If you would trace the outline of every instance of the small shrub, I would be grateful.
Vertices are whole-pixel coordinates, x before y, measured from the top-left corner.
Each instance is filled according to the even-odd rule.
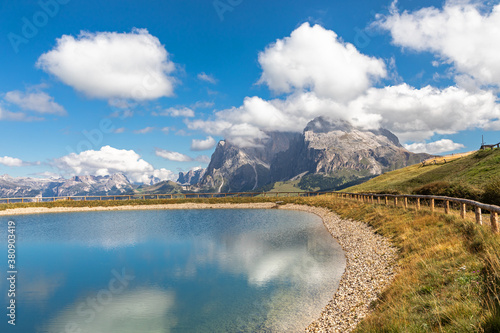
[[[437,181],[422,186],[417,188],[413,191],[415,194],[426,195],[444,196],[460,198],[475,200],[481,199],[481,195],[479,191],[475,189],[470,186],[462,184],[454,184],[444,181]]]
[[[424,185],[414,190],[415,194],[426,195],[444,195],[445,191],[451,186],[450,183],[443,181],[437,181],[439,182],[434,182],[427,184]]]
[[[485,188],[482,197],[483,202],[491,204],[500,205],[500,178],[497,178],[488,184]]]

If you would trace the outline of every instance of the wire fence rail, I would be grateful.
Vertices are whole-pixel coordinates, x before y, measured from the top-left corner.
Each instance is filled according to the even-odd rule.
[[[39,197],[22,197],[0,198],[0,203],[8,204],[15,203],[42,202],[69,201],[93,201],[116,200],[131,200],[166,199],[181,199],[204,198],[249,197],[280,197],[303,196],[311,196],[328,194],[333,192],[230,192],[228,193],[183,193],[161,194],[142,194],[120,195],[110,195],[78,196]]]
[[[269,197],[273,198],[286,197],[310,197],[315,196],[328,195],[340,198],[350,199],[373,204],[382,204],[402,207],[407,209],[411,206],[418,211],[424,206],[431,210],[431,212],[435,212],[437,207],[442,207],[445,214],[449,214],[451,210],[457,208],[460,212],[460,216],[465,219],[469,210],[473,209],[476,223],[482,225],[483,223],[483,215],[485,211],[489,213],[491,229],[495,233],[499,233],[498,215],[500,212],[500,206],[486,204],[472,200],[442,196],[420,195],[405,195],[383,194],[338,192],[335,191],[331,192],[241,192],[219,193],[183,193],[161,194],[106,195],[98,196],[75,196],[53,197],[29,197],[7,198],[0,198],[0,203],[8,204],[17,203],[40,202],[71,201],[93,201],[116,200],[124,200],[177,199],[208,198],[262,197]]]

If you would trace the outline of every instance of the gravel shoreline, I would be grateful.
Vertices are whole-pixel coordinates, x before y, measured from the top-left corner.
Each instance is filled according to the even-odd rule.
[[[309,212],[317,215],[322,218],[324,224],[343,249],[346,257],[346,267],[336,291],[332,291],[332,298],[322,311],[319,317],[306,328],[305,332],[351,332],[370,311],[370,304],[377,299],[383,290],[390,285],[397,272],[396,260],[397,252],[387,239],[375,233],[373,229],[366,224],[361,222],[341,219],[337,214],[325,208],[288,204],[279,206],[271,202],[266,203],[232,204],[211,204],[193,203],[127,206],[102,207],[57,207],[49,208],[43,207],[17,208],[0,211],[0,216],[31,214],[77,212],[128,210],[175,209],[267,209],[274,208],[295,210]]]

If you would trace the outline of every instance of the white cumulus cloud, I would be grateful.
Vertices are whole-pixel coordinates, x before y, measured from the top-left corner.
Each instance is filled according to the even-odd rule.
[[[101,32],[94,33],[82,31],[76,38],[69,35],[64,35],[57,40],[57,45],[51,50],[41,55],[36,63],[38,67],[55,76],[63,82],[68,85],[92,98],[115,99],[149,100],[172,95],[174,87],[175,79],[169,75],[175,70],[175,64],[168,59],[169,54],[157,37],[153,36],[145,29],[134,29],[131,33]]]
[[[153,111],[153,115],[167,116],[176,117],[185,117],[189,118],[195,116],[195,112],[191,109],[187,107],[171,107],[169,108],[157,113]]]
[[[217,81],[214,77],[214,76],[210,74],[206,74],[205,72],[202,72],[197,75],[198,79],[212,84],[216,84],[217,82]]]
[[[40,121],[44,119],[39,117],[29,116],[22,112],[12,112],[8,110],[4,109],[0,104],[0,120],[5,121],[23,121],[27,122],[36,121]]]
[[[497,58],[500,53],[500,3],[489,8],[480,1],[465,1],[447,0],[442,9],[431,7],[423,8],[419,10],[399,12],[394,4],[390,15],[380,16],[375,24],[389,31],[395,45],[421,52],[426,51],[434,53],[441,62],[452,64],[457,72],[468,76],[476,81],[481,85],[495,85],[500,86],[500,63]],[[459,75],[458,80],[463,82],[464,78]]]
[[[177,152],[170,151],[157,148],[155,154],[160,157],[164,158],[171,161],[185,162],[189,162],[194,160],[192,158],[184,154]]]
[[[255,146],[255,139],[266,138],[266,131],[282,131],[301,132],[310,120],[322,116],[347,120],[358,126],[370,129],[384,127],[395,133],[403,141],[421,141],[429,139],[436,134],[450,134],[473,128],[482,128],[489,129],[500,128],[500,122],[495,123],[495,119],[500,118],[500,107],[496,102],[496,96],[490,91],[481,91],[472,92],[456,87],[450,87],[443,89],[428,86],[418,89],[405,84],[380,88],[369,88],[366,93],[347,103],[341,103],[329,98],[321,98],[312,92],[291,94],[285,99],[264,100],[258,97],[245,98],[243,106],[215,112],[213,119],[186,121],[188,128],[195,130],[201,130],[211,135],[223,136],[232,143],[242,147]]]
[[[290,93],[297,89],[308,89],[314,91],[321,97],[328,97],[345,101],[356,97],[372,86],[373,82],[378,79],[383,78],[387,75],[385,63],[380,59],[370,57],[359,52],[354,45],[342,41],[334,31],[328,30],[318,25],[312,26],[308,23],[304,23],[284,39],[280,39],[260,53],[258,59],[263,71],[259,82],[267,84],[271,90],[280,93]]]
[[[215,146],[216,142],[214,138],[210,136],[205,139],[206,140],[201,140],[193,139],[191,145],[191,150],[194,151],[200,151],[212,149]]]
[[[453,142],[452,140],[447,139],[443,139],[438,141],[427,143],[415,143],[407,145],[404,145],[406,149],[412,152],[416,153],[420,153],[439,154],[447,152],[451,152],[466,147],[462,144]]]
[[[385,63],[379,59],[363,55],[352,45],[344,42],[332,31],[327,30],[318,25],[312,26],[306,23],[295,30],[291,35],[269,46],[258,56],[262,69],[261,83],[266,83],[270,89],[286,95],[269,100],[258,97],[246,97],[241,106],[214,112],[208,119],[184,120],[189,129],[202,131],[209,135],[223,136],[228,141],[241,147],[255,146],[270,131],[301,132],[309,121],[319,116],[348,120],[354,124],[369,129],[383,127],[395,133],[404,142],[425,142],[437,134],[445,135],[476,128],[489,130],[500,129],[500,109],[495,91],[480,88],[470,89],[460,86],[440,88],[429,86],[417,88],[404,83],[382,87],[373,86],[374,80],[387,76]],[[393,59],[389,64],[392,69],[396,66]]]
[[[157,177],[163,180],[175,180],[176,176],[172,171],[164,169],[156,169],[150,164],[140,157],[135,151],[131,150],[117,149],[110,146],[104,146],[99,150],[92,150],[84,151],[78,154],[73,153],[54,160],[53,163],[59,169],[73,175],[96,175],[101,176],[110,175],[116,173],[123,173],[131,180],[139,183],[148,182],[148,177],[153,176]]]
[[[500,107],[496,102],[496,96],[490,91],[484,91],[470,92],[454,86],[443,89],[428,86],[418,89],[405,84],[390,86],[383,88],[372,88],[364,95],[348,104],[348,110],[360,115],[364,114],[379,119],[375,124],[391,130],[403,141],[422,141],[430,138],[435,134],[450,134],[469,129],[486,127],[489,123],[500,116]],[[364,118],[360,118],[360,122],[364,123]]]
[[[5,157],[0,157],[0,164],[11,167],[19,167],[25,165],[25,163],[20,159],[7,156],[3,156]]]
[[[195,161],[205,163],[209,163],[211,158],[205,155],[200,155],[194,158],[190,156],[177,152],[156,148],[156,150],[155,154],[158,156],[171,161],[182,162],[190,162]]]
[[[137,130],[134,130],[133,133],[136,134],[146,134],[152,132],[157,129],[154,127],[145,127],[145,128]],[[116,134],[116,131],[115,132]]]
[[[34,111],[43,114],[66,115],[66,110],[59,104],[55,102],[53,97],[44,92],[40,91],[29,92],[25,93],[17,90],[15,91],[10,91],[5,94],[4,99],[8,102],[14,104],[18,106],[24,110]]]

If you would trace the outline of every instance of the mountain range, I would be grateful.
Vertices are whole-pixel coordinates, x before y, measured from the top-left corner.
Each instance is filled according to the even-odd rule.
[[[7,175],[0,176],[0,197],[42,197],[92,195],[112,195],[142,193],[163,193],[184,191],[197,192],[232,192],[269,190],[275,182],[299,180],[305,189],[318,188],[324,190],[336,190],[348,184],[364,181],[386,172],[417,163],[431,156],[427,154],[417,154],[407,151],[399,142],[398,138],[387,129],[368,130],[356,127],[344,120],[334,120],[320,117],[309,122],[302,133],[286,132],[268,132],[266,138],[258,140],[252,147],[239,147],[225,140],[219,142],[206,169],[198,168],[185,172],[180,172],[176,183],[153,178],[146,184],[139,185],[131,183],[125,175],[119,174],[104,176],[76,176],[69,179],[57,178],[43,179],[24,177],[14,178]]]
[[[367,130],[356,127],[343,120],[334,120],[320,117],[310,121],[302,133],[270,132],[265,139],[258,141],[254,147],[240,148],[226,141],[219,142],[208,166],[198,185],[200,189],[205,191],[230,192],[257,190],[278,181],[286,181],[301,178],[307,183],[313,181],[321,184],[322,189],[335,189],[345,184],[374,177],[383,173],[417,163],[431,156],[427,154],[417,154],[407,151],[399,142],[398,138],[387,129]]]
[[[0,176],[0,197],[46,197],[69,196],[96,195],[107,195],[130,194],[134,193],[134,185],[130,183],[126,176],[122,174],[114,174],[105,176],[94,176],[90,175],[80,176],[75,176],[69,179],[57,178],[44,179],[25,177],[14,178],[7,175]]]

